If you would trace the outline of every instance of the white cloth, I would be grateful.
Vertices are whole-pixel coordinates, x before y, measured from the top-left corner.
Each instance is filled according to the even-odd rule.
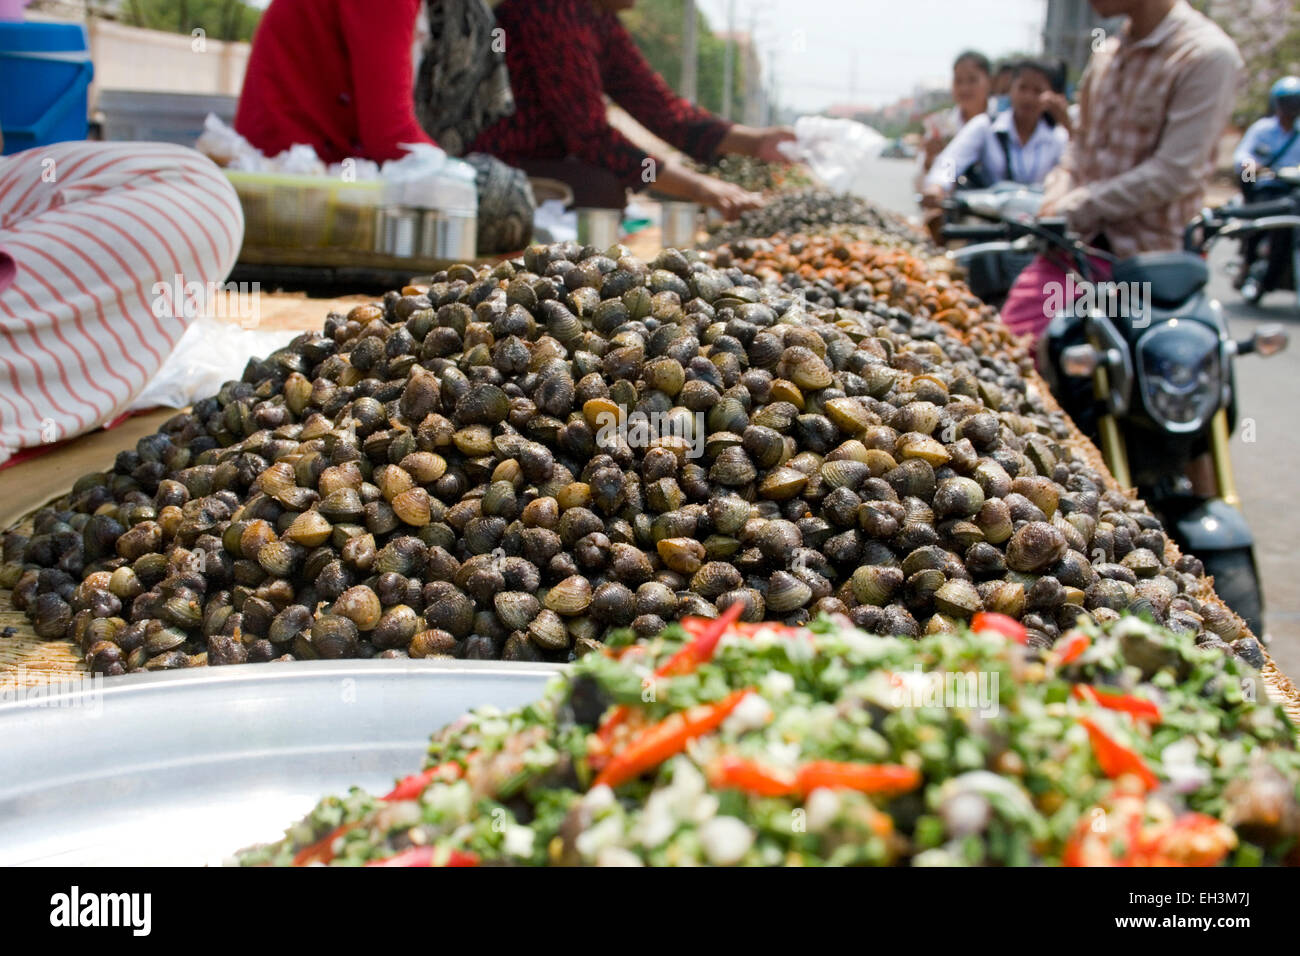
[[[950,189],[956,179],[977,162],[981,163],[993,181],[1012,181],[1027,185],[1040,185],[1062,156],[1068,143],[1068,133],[1063,127],[1050,125],[1041,118],[1027,142],[1022,143],[1015,129],[1012,113],[1009,109],[995,118],[984,115],[974,118],[958,133],[935,161],[926,179],[926,186],[940,185]],[[1005,136],[1008,142],[1011,165],[1009,170],[999,135]]]

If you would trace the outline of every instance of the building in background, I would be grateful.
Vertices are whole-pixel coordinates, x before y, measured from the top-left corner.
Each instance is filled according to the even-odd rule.
[[[1087,0],[1048,0],[1043,32],[1043,52],[1046,57],[1061,59],[1067,64],[1070,83],[1076,83],[1088,61],[1095,43],[1107,33],[1118,28],[1121,21],[1117,19],[1105,20],[1095,13]]]
[[[106,6],[115,7],[119,4],[97,3],[93,4],[85,0],[32,0],[27,9],[28,14],[33,14],[41,18],[49,18],[75,20],[85,19],[92,9]]]
[[[95,73],[88,98],[93,119],[104,108],[102,93],[176,94],[193,100],[178,99],[168,107],[178,109],[186,101],[197,112],[197,129],[201,129],[203,117],[210,110],[228,121],[233,118],[235,102],[240,91],[250,51],[249,42],[219,40],[220,26],[183,33],[132,26],[123,0],[35,0],[26,11],[31,19],[84,22]],[[160,127],[149,122],[135,128],[142,134],[159,134]],[[122,95],[112,96],[113,109],[133,107]],[[127,129],[140,116],[120,116]],[[185,117],[186,128],[196,125],[193,115]],[[201,5],[196,3],[189,9],[199,16]],[[109,127],[118,127],[113,117],[107,117]],[[150,109],[157,109],[157,101],[151,101]],[[243,6],[242,0],[231,0]]]

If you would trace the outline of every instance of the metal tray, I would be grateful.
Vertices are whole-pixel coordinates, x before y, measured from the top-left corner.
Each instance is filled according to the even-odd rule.
[[[355,785],[379,790],[420,767],[429,734],[474,707],[491,704],[507,709],[535,699],[559,666],[459,661],[319,661],[248,665],[111,678],[33,700],[0,702],[0,865],[218,865],[240,847],[277,838],[323,796]]]

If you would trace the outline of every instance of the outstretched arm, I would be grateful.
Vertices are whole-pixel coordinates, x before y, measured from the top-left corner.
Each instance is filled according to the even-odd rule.
[[[660,75],[652,69],[627,31],[617,19],[608,25],[603,76],[603,90],[617,103],[653,133],[698,161],[707,163],[713,159],[733,125],[676,95]]]

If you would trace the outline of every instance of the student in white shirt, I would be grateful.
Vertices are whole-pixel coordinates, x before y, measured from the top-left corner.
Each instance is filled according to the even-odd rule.
[[[1253,186],[1260,175],[1272,170],[1300,165],[1300,126],[1297,122],[1300,117],[1300,77],[1286,76],[1275,83],[1270,94],[1271,115],[1258,120],[1249,127],[1234,153],[1234,162],[1243,183],[1243,192],[1247,201],[1255,201]]]
[[[953,106],[926,116],[922,121],[925,134],[914,184],[918,192],[924,188],[925,178],[935,159],[967,123],[988,111],[992,86],[991,66],[987,57],[975,51],[966,50],[954,60],[952,86]]]
[[[934,209],[953,188],[958,178],[967,175],[978,165],[986,182],[1012,181],[1028,185],[1040,185],[1064,153],[1069,137],[1067,127],[1051,116],[1061,95],[1053,88],[1057,72],[1039,61],[1025,60],[1017,64],[1011,88],[1011,108],[995,117],[979,116],[967,124],[937,158],[926,177],[923,204]]]

